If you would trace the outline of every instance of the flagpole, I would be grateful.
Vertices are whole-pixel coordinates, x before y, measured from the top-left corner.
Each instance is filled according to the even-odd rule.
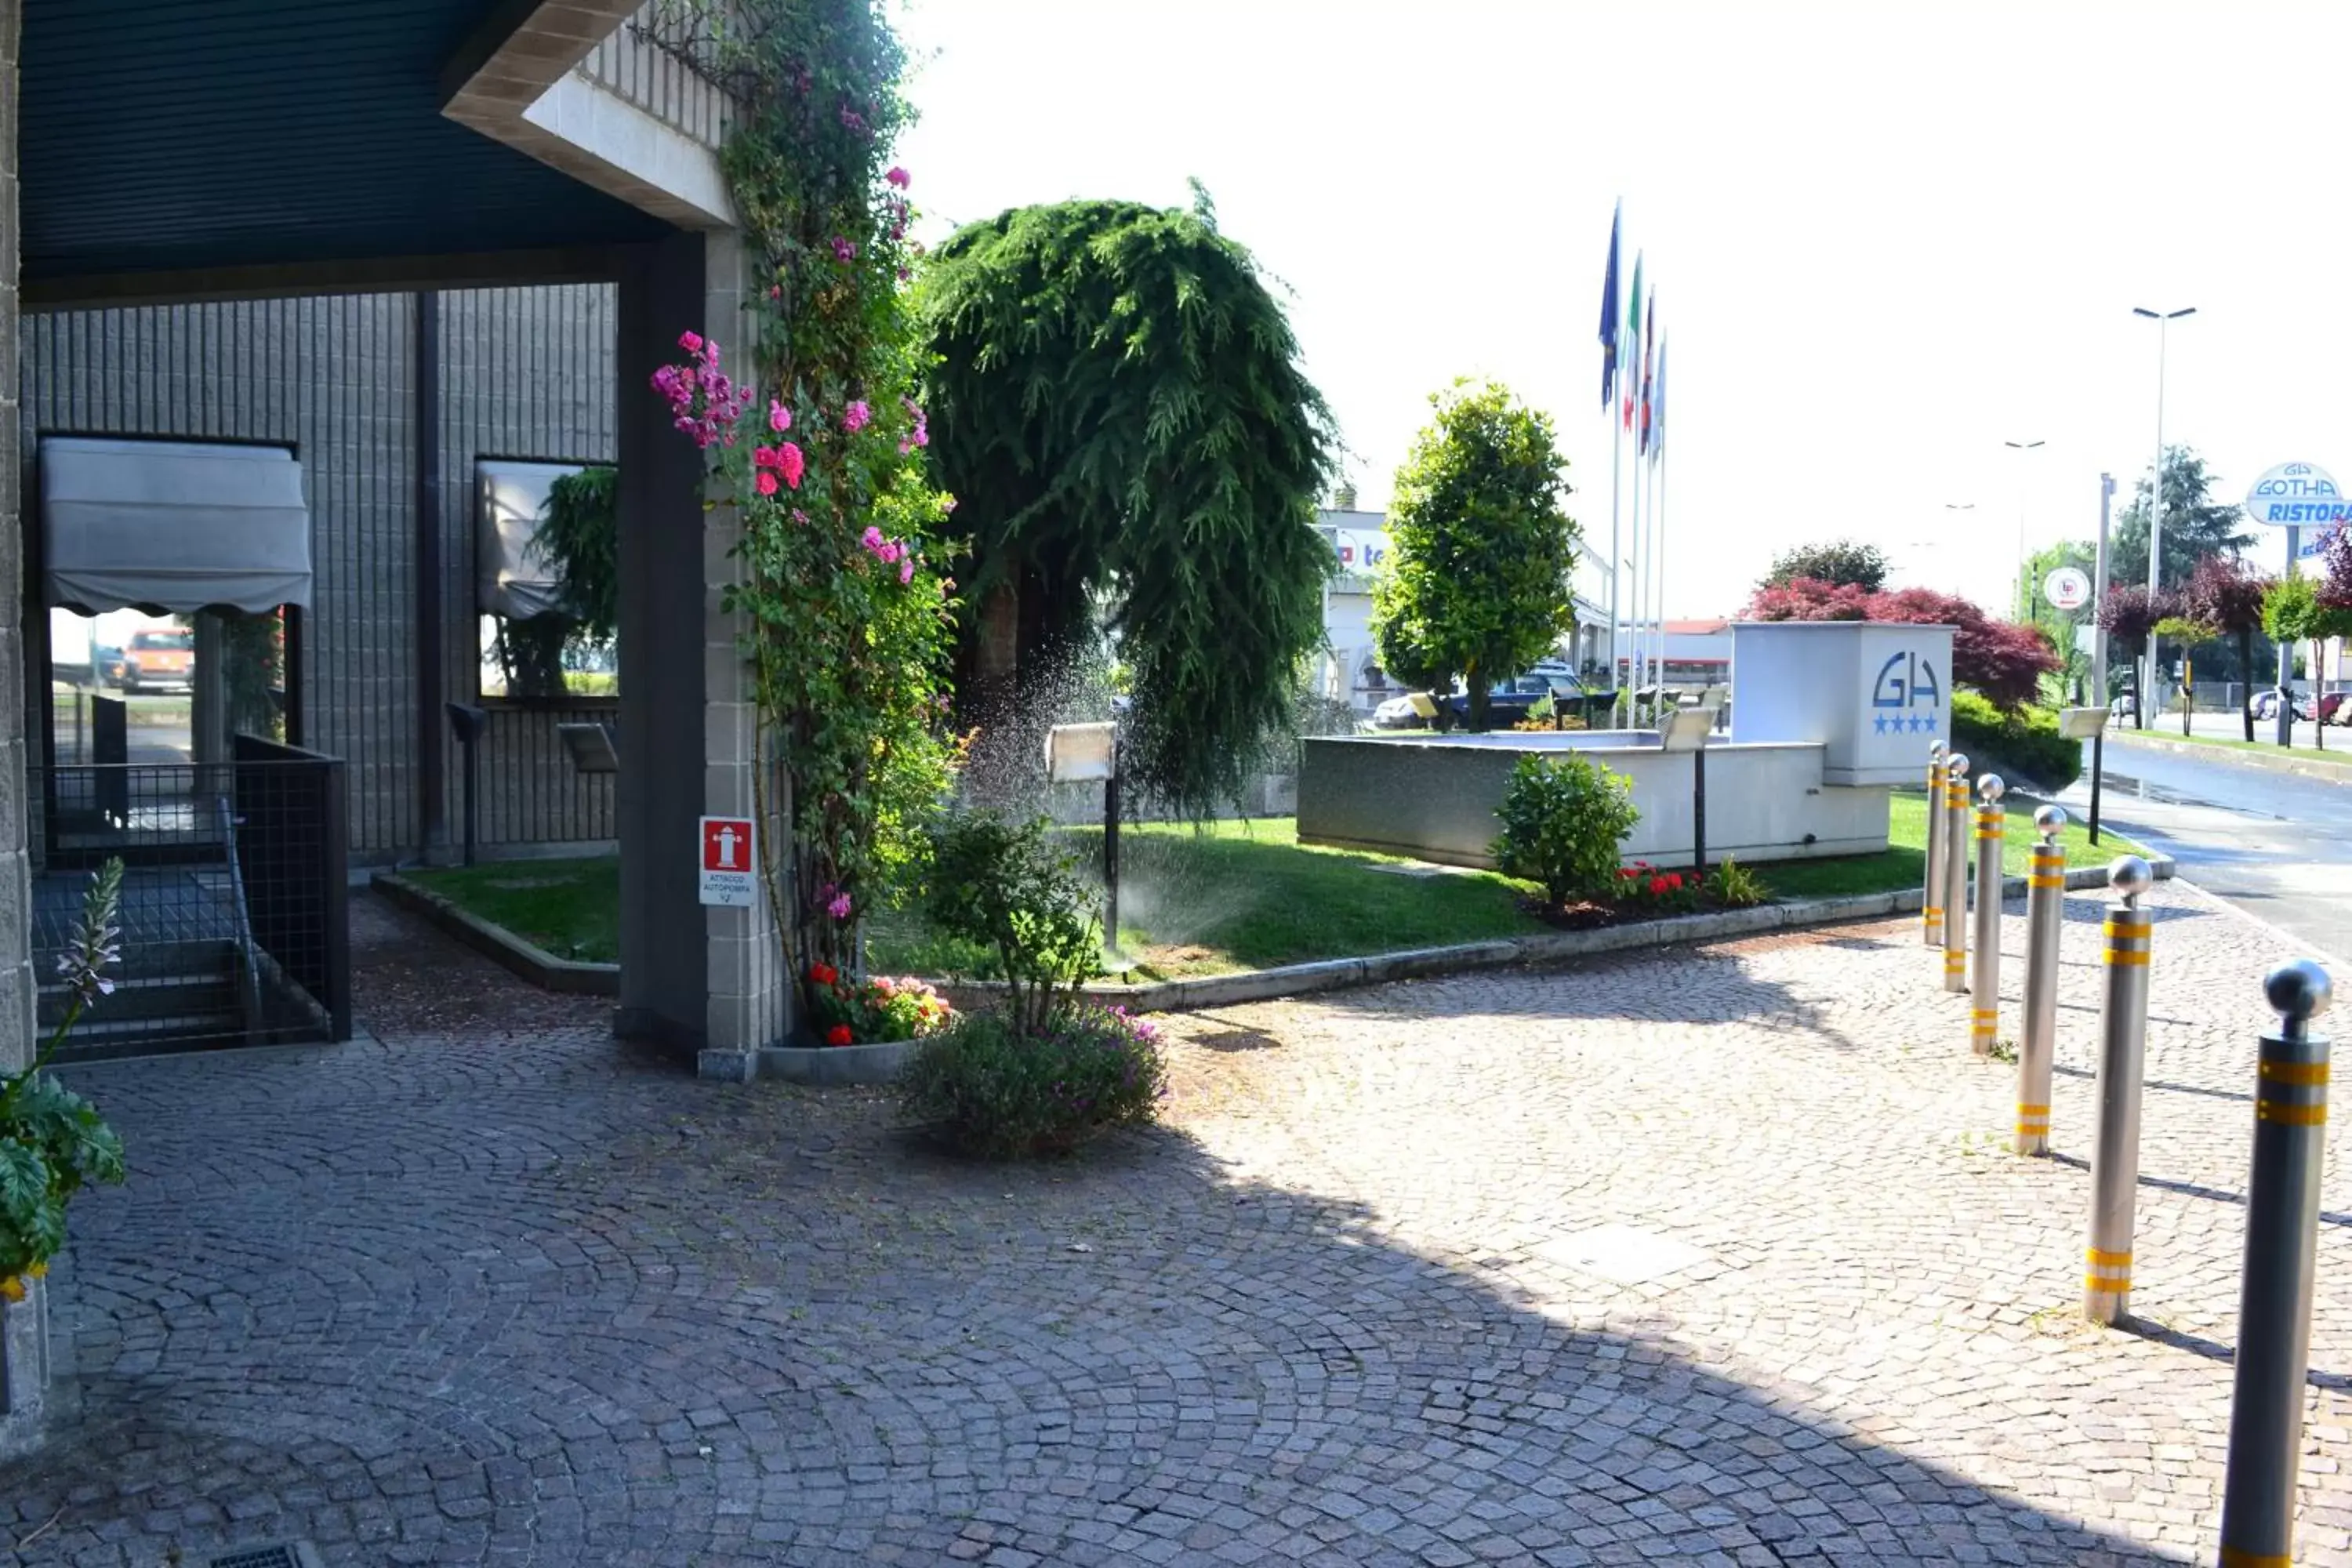
[[[1659,670],[1662,684],[1666,665],[1666,637],[1664,613],[1666,564],[1665,543],[1666,517],[1664,454],[1654,431],[1653,447],[1656,469],[1658,531],[1658,562],[1656,577],[1657,619],[1659,629]]]
[[[1622,653],[1620,586],[1622,576],[1623,552],[1621,495],[1622,475],[1622,445],[1618,439],[1619,423],[1613,389],[1610,394],[1604,412],[1612,450],[1612,523],[1610,539],[1609,655],[1608,686],[1613,692],[1620,681],[1620,660]]]
[[[1630,591],[1633,616],[1629,652],[1628,684],[1636,700],[1643,682],[1643,676],[1646,667],[1646,636],[1642,616],[1644,599],[1645,522],[1643,506],[1643,466],[1637,446],[1632,482],[1632,532],[1629,565]],[[1629,719],[1635,710],[1629,705]],[[1633,440],[1629,431],[1625,438]]]

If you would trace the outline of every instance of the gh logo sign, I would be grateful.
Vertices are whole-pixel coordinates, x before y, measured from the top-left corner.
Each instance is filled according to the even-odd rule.
[[[1878,672],[1872,693],[1874,732],[1936,733],[1937,726],[1937,714],[1943,703],[1943,694],[1932,663],[1910,651],[1891,656]]]

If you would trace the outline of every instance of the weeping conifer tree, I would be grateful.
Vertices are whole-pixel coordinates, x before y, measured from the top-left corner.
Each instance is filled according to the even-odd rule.
[[[1197,185],[1192,211],[1097,200],[1020,208],[960,231],[940,248],[927,287],[926,316],[934,363],[929,408],[935,476],[958,500],[951,521],[971,545],[958,686],[975,721],[1035,710],[1027,698],[1092,631],[1098,608],[1131,675],[1126,774],[1163,801],[1197,814],[1237,795],[1250,759],[1268,731],[1286,722],[1300,660],[1321,641],[1320,595],[1332,556],[1312,528],[1334,441],[1328,407],[1302,372],[1288,321],[1247,250],[1217,232],[1213,209]]]

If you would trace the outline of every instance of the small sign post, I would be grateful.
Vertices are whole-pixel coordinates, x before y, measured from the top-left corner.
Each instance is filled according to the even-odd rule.
[[[700,869],[699,901],[707,907],[750,908],[755,905],[756,845],[753,823],[751,819],[707,816],[700,818]]]
[[[1105,785],[1104,882],[1106,894],[1105,942],[1111,952],[1118,952],[1118,847],[1120,806],[1117,725],[1110,721],[1052,726],[1046,738],[1045,759],[1048,782],[1058,783],[1102,781]]]
[[[2053,607],[2063,612],[2072,612],[2087,604],[2091,597],[2091,583],[2086,574],[2074,566],[2062,566],[2046,574],[2043,584],[2044,596]]]

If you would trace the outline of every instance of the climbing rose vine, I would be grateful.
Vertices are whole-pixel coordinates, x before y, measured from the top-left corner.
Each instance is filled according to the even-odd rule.
[[[764,747],[761,811],[788,813],[789,845],[762,839],[769,896],[812,1017],[826,1016],[814,975],[854,970],[856,921],[905,881],[918,820],[940,798],[949,778],[942,697],[956,605],[939,528],[952,502],[926,479],[926,415],[915,400],[921,367],[905,292],[919,255],[908,238],[910,175],[887,155],[909,112],[897,88],[904,55],[875,0],[660,0],[638,26],[645,36],[730,94],[737,111],[721,159],[742,224],[755,304],[748,381],[730,378],[709,323],[681,323],[680,359],[653,377],[680,434],[712,455],[715,502],[738,519],[740,576],[725,603],[744,616]]]

